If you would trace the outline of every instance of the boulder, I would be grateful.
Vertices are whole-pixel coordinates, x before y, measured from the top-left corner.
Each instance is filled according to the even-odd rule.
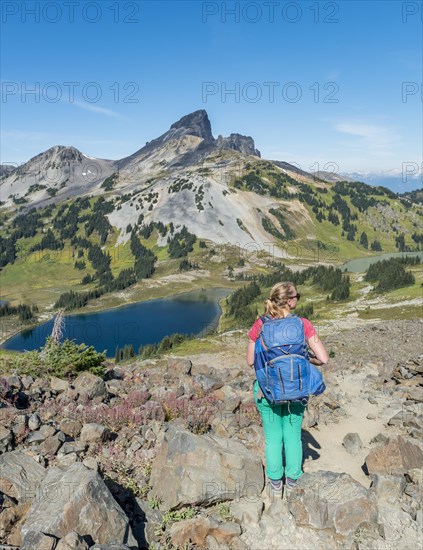
[[[55,434],[57,435],[47,437],[39,446],[39,453],[42,455],[55,455],[63,443],[60,440],[59,434]]]
[[[13,442],[13,435],[12,431],[5,427],[0,425],[0,453],[5,453],[12,450]]]
[[[95,423],[88,423],[83,425],[82,430],[80,436],[81,441],[90,443],[102,441],[106,441],[110,434],[110,430],[103,425]]]
[[[34,413],[29,417],[28,424],[28,428],[32,431],[39,429],[42,423],[39,415],[37,414],[39,413]]]
[[[394,476],[388,475],[372,474],[372,482],[371,489],[375,492],[377,499],[383,499],[389,502],[393,502],[402,497],[406,484],[405,476]]]
[[[175,509],[190,505],[206,505],[225,500],[233,500],[244,496],[255,497],[261,494],[264,484],[263,466],[260,459],[245,447],[242,443],[213,435],[196,435],[178,426],[169,426],[159,447],[153,465],[150,480],[153,495],[161,501],[160,507],[162,510]]]
[[[135,509],[135,513],[133,517],[133,531],[136,538],[142,548],[146,547],[146,548],[153,544],[156,539],[156,534],[157,529],[161,529],[163,514],[160,510],[151,508],[148,503],[139,498],[136,498],[137,507]]]
[[[87,444],[83,442],[77,441],[69,441],[64,443],[60,450],[60,454],[62,454],[66,455],[72,453],[80,454],[81,453],[85,452],[87,448]]]
[[[184,375],[191,375],[192,364],[191,360],[183,358],[179,358],[169,358],[166,367],[166,371],[173,372]]]
[[[60,421],[59,426],[60,430],[67,435],[71,437],[76,437],[80,435],[82,427],[82,423],[77,420],[69,418],[65,418]]]
[[[202,374],[198,374],[193,377],[195,383],[198,384],[205,393],[221,388],[223,386],[223,382],[211,376],[207,376]]]
[[[66,380],[64,380],[54,376],[53,375],[50,379],[50,388],[58,393],[61,393],[68,389],[70,383]]]
[[[409,470],[415,468],[421,468],[423,464],[423,453],[420,445],[416,445],[400,435],[389,439],[387,443],[377,447],[368,454],[365,461],[369,474],[377,474],[400,475],[404,474]]]
[[[170,531],[171,542],[178,548],[183,548],[192,543],[197,546],[204,546],[207,542],[208,536],[212,537],[222,546],[230,543],[235,538],[241,534],[241,527],[235,522],[220,523],[213,519],[214,518],[199,517],[180,521],[172,525]],[[207,544],[207,548],[210,546]]]
[[[74,531],[83,536],[89,535],[95,543],[106,544],[127,544],[133,549],[139,548],[132,533],[128,520],[123,511],[117,503],[99,474],[87,468],[82,463],[77,462],[65,469],[50,467],[39,487],[39,493],[40,497],[35,500],[21,528],[24,544],[29,548],[32,540],[41,533],[61,539],[66,536],[69,532]],[[31,549],[37,548],[34,544]]]
[[[181,521],[173,524],[170,529],[170,535],[173,545],[178,548],[182,548],[191,542],[193,544],[199,546],[204,546],[206,537],[209,533],[212,527],[212,523],[210,519],[205,517],[199,517]]]
[[[337,473],[321,470],[316,472],[303,474],[297,482],[297,488],[290,496],[288,500],[288,509],[294,517],[298,525],[322,529],[332,529],[339,535],[346,536],[355,532],[358,527],[365,524],[376,524],[378,515],[376,500],[374,495],[349,475],[344,473]]]
[[[37,487],[45,476],[46,470],[31,457],[19,451],[14,451],[0,455],[0,492],[5,494],[12,498],[16,499],[19,503],[32,502],[36,496]]]
[[[263,511],[263,501],[260,499],[240,499],[235,501],[231,502],[230,507],[230,512],[234,519],[243,526],[249,523],[254,524],[258,524],[261,518]]]
[[[120,380],[113,379],[111,380],[106,382],[106,388],[109,394],[116,396],[123,392],[123,382]]]
[[[23,386],[20,377],[17,375],[10,375],[5,377],[5,379],[10,388],[15,388],[13,389],[21,390]]]
[[[343,445],[348,453],[354,455],[356,455],[360,450],[362,446],[362,442],[360,437],[358,433],[349,433],[344,437],[343,441]]]
[[[77,532],[73,531],[69,533],[64,537],[60,540],[55,549],[56,550],[89,550],[89,545]]]
[[[57,542],[57,538],[43,533],[40,532],[32,534],[26,539],[21,547],[21,550],[55,550]]]
[[[29,375],[23,375],[21,378],[22,384],[24,388],[28,390],[30,388],[34,381],[33,377]]]
[[[83,372],[74,380],[73,385],[75,389],[80,396],[85,396],[91,399],[98,397],[104,397],[107,395],[107,391],[105,383],[101,378],[89,372]]]

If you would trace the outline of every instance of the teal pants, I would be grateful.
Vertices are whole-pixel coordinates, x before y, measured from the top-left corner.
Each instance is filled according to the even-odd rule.
[[[284,474],[284,470],[282,458],[282,448],[284,447],[286,463],[285,472],[285,476],[295,480],[303,474],[302,469],[302,462],[303,454],[302,450],[301,433],[302,422],[306,405],[299,403],[295,403],[276,405],[270,405],[266,398],[261,394],[257,380],[255,380],[253,388],[255,404],[261,417],[264,431],[265,441],[265,451],[266,473],[269,478],[274,480],[278,480],[282,478]]]

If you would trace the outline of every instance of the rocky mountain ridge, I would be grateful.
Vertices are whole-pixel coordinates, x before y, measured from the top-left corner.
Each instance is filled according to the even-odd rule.
[[[214,138],[206,111],[200,110],[183,117],[172,125],[169,130],[131,155],[117,161],[91,158],[72,147],[55,146],[18,168],[0,182],[1,210],[12,217],[33,207],[38,208],[75,201],[76,197],[105,198],[108,203],[107,223],[118,233],[114,247],[127,243],[131,236],[127,229],[159,224],[179,230],[185,225],[190,233],[219,245],[229,245],[243,249],[251,246],[280,258],[294,257],[285,250],[294,242],[294,249],[312,254],[320,247],[337,253],[344,247],[350,254],[350,240],[363,253],[361,233],[366,232],[367,248],[382,236],[385,241],[373,250],[397,250],[398,232],[404,233],[404,246],[416,248],[422,226],[421,219],[423,215],[413,194],[403,199],[386,189],[369,187],[364,184],[324,180],[325,174],[310,174],[289,163],[262,159],[251,138],[234,133],[227,137]],[[154,238],[158,247],[166,246],[168,236],[157,234]],[[392,211],[403,222],[394,225],[385,213]]]
[[[84,195],[90,192],[98,191],[98,185],[114,173],[122,173],[123,181],[128,180],[128,176],[136,177],[140,184],[144,175],[151,169],[150,177],[154,175],[151,159],[155,157],[166,148],[168,154],[166,164],[187,167],[198,162],[207,154],[216,150],[233,150],[248,155],[260,156],[260,152],[255,148],[253,138],[232,133],[228,138],[220,136],[215,140],[212,134],[210,121],[205,110],[199,110],[182,117],[179,121],[173,123],[167,132],[149,142],[142,148],[131,155],[119,160],[98,159],[84,154],[72,146],[57,145],[34,157],[26,163],[12,171],[6,166],[2,167],[2,180],[0,184],[1,200],[8,206],[14,203],[9,199],[14,197],[21,200],[29,195],[29,203],[33,206],[48,204],[48,189],[56,190],[54,202],[79,194]],[[137,166],[144,163],[148,166]]]

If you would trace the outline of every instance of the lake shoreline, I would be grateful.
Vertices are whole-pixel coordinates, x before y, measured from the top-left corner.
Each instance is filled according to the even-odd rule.
[[[133,300],[113,306],[95,308],[88,311],[82,308],[63,314],[67,317],[76,317],[80,315],[89,315],[97,313],[104,313],[109,312],[132,305],[143,304],[156,301],[169,300],[173,298],[179,298],[186,294],[191,294],[195,292],[220,291],[227,291],[226,295],[217,300],[216,305],[219,310],[207,326],[207,334],[218,328],[223,311],[221,301],[226,299],[235,289],[233,288],[220,286],[216,287],[211,286],[209,287],[204,287],[196,288],[166,295],[159,298],[148,298],[144,300]],[[24,331],[36,329],[53,320],[57,312],[51,314],[45,313],[41,315],[37,322],[29,324],[21,324],[4,336],[4,330],[1,331],[0,338],[0,351],[15,353],[25,353],[25,351],[17,350],[8,350],[3,347],[7,342]],[[194,335],[194,337],[199,338],[204,329]],[[115,356],[109,355],[105,359],[113,358]]]

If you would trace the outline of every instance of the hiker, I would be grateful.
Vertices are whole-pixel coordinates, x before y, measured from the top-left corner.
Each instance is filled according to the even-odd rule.
[[[301,433],[302,421],[307,403],[307,399],[275,405],[271,405],[263,393],[256,378],[253,387],[254,399],[262,420],[265,440],[266,473],[270,483],[270,489],[278,494],[282,494],[283,484],[282,479],[285,473],[285,484],[287,490],[294,489],[298,478],[303,474],[302,467],[303,454],[302,450]],[[300,295],[292,282],[281,282],[272,287],[269,298],[265,302],[265,314],[273,319],[291,316],[297,305]],[[315,356],[315,359],[309,359],[315,364],[322,365],[328,362],[328,355],[324,346],[318,337],[315,329],[310,321],[305,318],[294,318],[301,319],[304,329],[305,340]],[[259,317],[248,332],[249,342],[247,352],[247,364],[253,368],[255,343],[260,334],[264,322]],[[282,449],[283,445],[286,459],[285,470],[282,461]]]

